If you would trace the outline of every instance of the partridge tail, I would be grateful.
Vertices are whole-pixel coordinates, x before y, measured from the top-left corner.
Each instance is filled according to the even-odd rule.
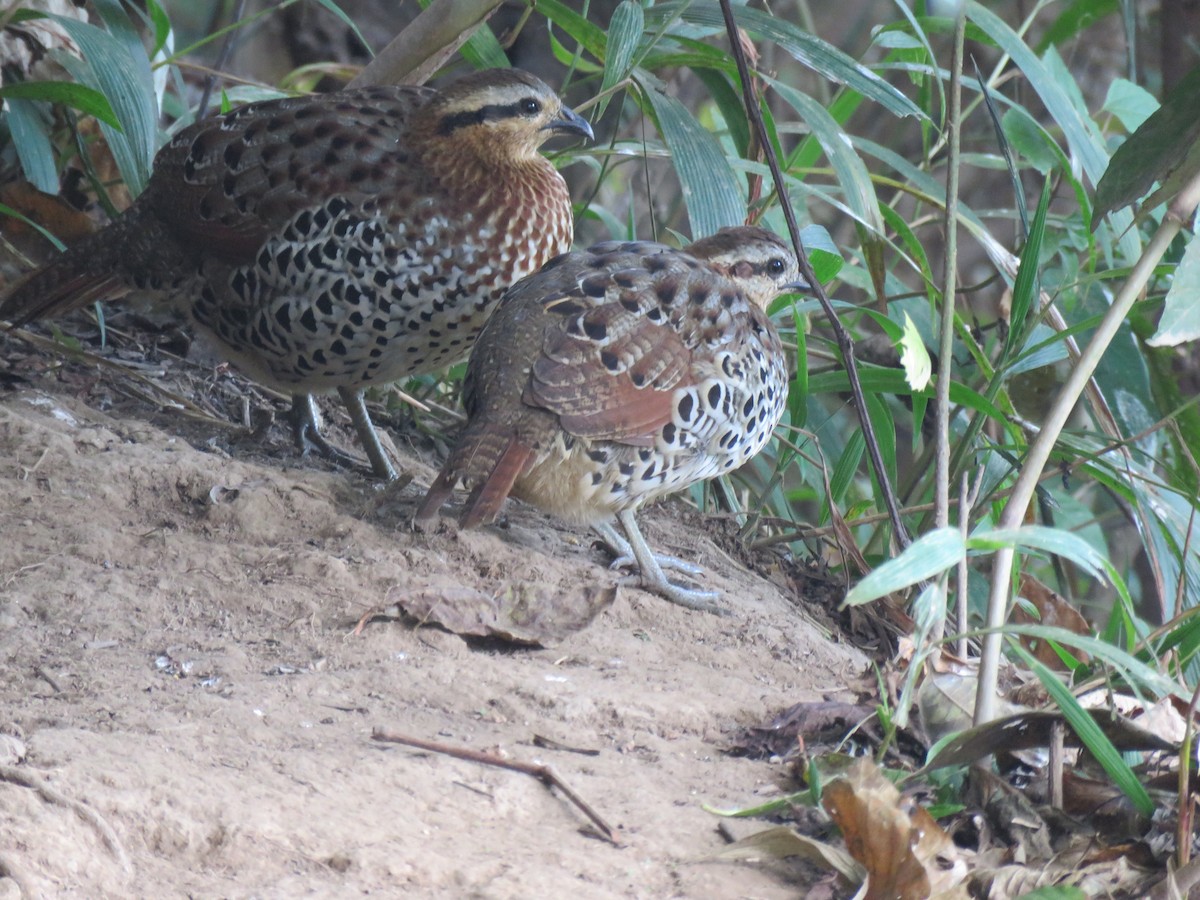
[[[473,433],[469,430],[462,436],[450,458],[429,490],[415,516],[416,522],[431,519],[446,501],[457,483],[463,481],[473,487],[459,520],[462,527],[469,528],[491,521],[495,518],[517,479],[529,464],[534,451],[519,442],[511,430],[503,431],[480,429]]]
[[[469,496],[464,511],[459,519],[461,527],[470,528],[494,520],[517,479],[527,467],[533,456],[532,449],[518,443],[514,436],[509,436],[499,456],[484,479],[476,485]]]
[[[128,287],[123,274],[129,263],[125,235],[131,227],[137,228],[132,215],[128,214],[112,225],[81,240],[51,262],[17,280],[7,292],[0,295],[0,320],[8,320],[15,327],[40,319],[57,317],[101,299],[108,299],[124,292]]]

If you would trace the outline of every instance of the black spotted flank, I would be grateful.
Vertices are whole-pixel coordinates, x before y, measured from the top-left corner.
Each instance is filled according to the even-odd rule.
[[[600,355],[601,362],[608,371],[617,372],[620,367],[620,360],[616,355],[608,351],[602,351]]]
[[[598,321],[593,321],[585,319],[583,323],[583,331],[589,339],[599,342],[607,339],[607,327],[604,322]]]

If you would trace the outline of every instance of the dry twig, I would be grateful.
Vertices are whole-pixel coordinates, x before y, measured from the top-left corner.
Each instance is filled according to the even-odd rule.
[[[622,845],[619,829],[613,828],[587,803],[565,783],[550,766],[509,760],[489,753],[392,733],[376,727],[372,734],[372,740],[400,744],[450,756],[456,758],[531,775],[549,786],[556,788],[581,811],[599,830],[602,836],[617,847]]]

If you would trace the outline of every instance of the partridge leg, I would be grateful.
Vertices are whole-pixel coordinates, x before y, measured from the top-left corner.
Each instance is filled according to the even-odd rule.
[[[609,520],[592,525],[593,529],[616,555],[610,565],[610,569],[618,569],[638,564],[631,544],[621,535]],[[704,574],[703,567],[669,555],[653,553],[653,556],[661,568],[674,570],[693,577]]]
[[[617,515],[639,568],[638,581],[643,588],[658,594],[671,602],[692,609],[727,616],[729,612],[715,602],[719,594],[713,591],[684,588],[669,581],[664,574],[658,559],[648,547],[636,522],[633,510],[627,509]]]
[[[359,468],[362,464],[359,459],[333,446],[322,434],[319,416],[312,394],[294,395],[291,413],[295,441],[303,455],[314,448],[323,456],[338,465],[348,468]],[[378,439],[360,393],[346,389],[339,392],[370,460],[373,474],[384,481],[393,481],[397,476]]]
[[[361,465],[361,461],[330,444],[322,434],[320,417],[313,396],[309,394],[293,395],[290,416],[295,444],[302,455],[306,455],[314,449],[323,456],[341,467],[353,468]]]
[[[397,479],[397,474],[380,440],[368,413],[362,391],[348,388],[339,388],[338,392],[354,424],[361,443],[370,461],[375,476],[387,483]]]

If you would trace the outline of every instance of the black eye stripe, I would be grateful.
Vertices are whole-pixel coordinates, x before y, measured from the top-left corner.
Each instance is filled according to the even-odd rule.
[[[438,135],[446,136],[461,128],[482,124],[487,121],[494,121],[510,118],[521,118],[540,110],[540,104],[530,98],[526,98],[520,101],[509,104],[489,104],[474,110],[467,110],[446,116],[439,122]],[[531,100],[538,108],[534,111],[527,108]]]

